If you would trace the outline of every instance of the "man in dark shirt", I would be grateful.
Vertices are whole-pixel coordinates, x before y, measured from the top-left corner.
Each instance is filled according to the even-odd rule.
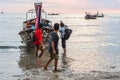
[[[55,65],[54,72],[58,72],[60,70],[57,69],[58,61],[58,44],[59,38],[57,32],[58,34],[59,29],[59,25],[60,24],[56,23],[54,25],[54,31],[50,33],[50,37],[49,48],[50,58],[46,65],[45,65],[44,69],[47,70],[47,68],[50,62],[54,59],[55,61]]]

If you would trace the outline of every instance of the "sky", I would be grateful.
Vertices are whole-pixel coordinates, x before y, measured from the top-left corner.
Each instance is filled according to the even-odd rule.
[[[7,13],[24,13],[28,11],[29,9],[33,9],[34,7],[34,3],[38,2],[42,2],[43,4],[42,8],[49,13],[54,13],[52,12],[59,13],[57,12],[62,13],[77,13],[92,12],[96,12],[98,11],[106,13],[120,13],[120,0],[0,0],[0,11],[3,11]]]

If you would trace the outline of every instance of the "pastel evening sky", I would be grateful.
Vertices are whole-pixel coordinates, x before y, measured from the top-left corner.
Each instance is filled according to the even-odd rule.
[[[68,13],[79,13],[90,12],[94,12],[98,11],[106,13],[120,13],[120,0],[0,0],[0,10],[2,10],[6,12],[7,13],[24,13],[28,10],[32,8],[34,8],[34,4],[32,3],[38,2],[42,2],[43,4],[43,8],[48,12],[53,12]]]

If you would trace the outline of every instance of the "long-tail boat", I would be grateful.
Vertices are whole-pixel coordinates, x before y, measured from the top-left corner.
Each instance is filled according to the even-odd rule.
[[[30,47],[33,46],[34,46],[33,41],[33,35],[35,28],[36,30],[36,25],[37,25],[43,21],[48,21],[46,22],[51,23],[51,21],[47,20],[47,14],[42,8],[42,3],[35,3],[34,6],[35,4],[35,9],[31,9],[27,12],[26,13],[26,19],[23,23],[23,28],[19,33],[20,37],[21,35],[22,41],[20,41],[26,44],[26,46]],[[52,27],[45,27],[43,28],[44,32],[43,37],[43,42],[45,42],[49,36],[49,33],[52,29]],[[28,16],[30,13],[33,17],[30,19],[29,20]],[[27,24],[29,23],[32,25],[28,25],[26,27],[26,23]],[[42,13],[43,14],[45,15],[43,19]],[[34,30],[32,26],[33,24],[34,26]],[[46,31],[47,29],[47,33]],[[46,33],[48,34],[45,34]]]

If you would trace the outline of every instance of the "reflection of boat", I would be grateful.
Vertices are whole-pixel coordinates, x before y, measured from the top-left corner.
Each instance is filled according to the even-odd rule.
[[[50,13],[47,15],[59,15],[59,13]]]
[[[23,30],[20,31],[19,34],[21,36],[22,40],[22,42],[26,44],[28,46],[34,46],[33,43],[33,37],[34,29],[32,28],[35,28],[35,24],[39,24],[41,21],[47,21],[49,24],[51,21],[45,19],[47,17],[42,15],[44,14],[45,16],[46,14],[47,13],[43,10],[42,9],[42,3],[35,3],[35,11],[34,9],[30,9],[26,14],[26,21],[23,22]],[[44,40],[48,40],[45,38],[48,38],[49,34],[44,34],[43,37],[44,42],[46,41]],[[48,29],[44,29],[43,28],[44,32],[47,30],[47,32],[49,32],[53,29],[49,28],[46,28]],[[30,19],[29,20],[29,15],[31,15],[31,13],[33,17]],[[28,23],[32,25],[25,26],[28,24]],[[31,26],[34,25],[34,27]],[[33,15],[34,13],[35,15]],[[43,18],[44,16],[45,18]],[[35,13],[36,11],[36,14]],[[42,20],[41,19],[42,17]]]

